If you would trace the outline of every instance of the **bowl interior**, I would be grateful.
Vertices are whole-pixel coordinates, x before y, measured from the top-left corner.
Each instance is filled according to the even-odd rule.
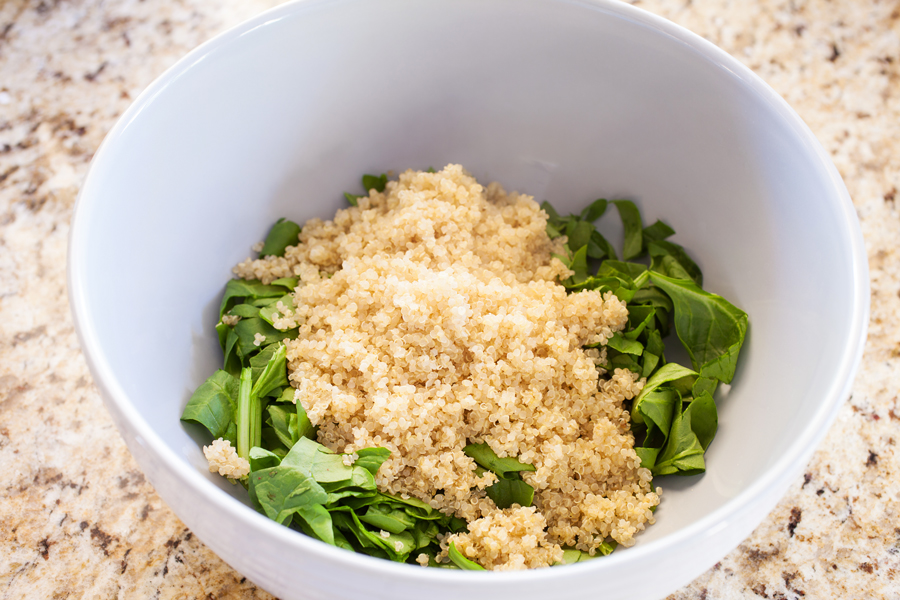
[[[214,327],[220,293],[233,265],[246,257],[276,218],[328,217],[345,204],[342,191],[360,192],[360,174],[461,163],[483,182],[495,181],[571,212],[599,197],[633,199],[649,224],[663,218],[703,269],[707,288],[728,298],[750,314],[750,333],[731,392],[719,394],[720,431],[707,456],[708,471],[703,477],[658,479],[665,491],[656,524],[638,537],[641,546],[692,524],[750,489],[812,427],[810,415],[820,414],[853,338],[857,268],[845,191],[798,120],[745,72],[732,70],[700,42],[688,44],[633,12],[602,4],[537,0],[444,0],[426,3],[387,0],[376,2],[348,1],[295,3],[198,50],[160,80],[132,108],[101,149],[80,200],[72,277],[80,282],[81,328],[93,338],[94,360],[105,361],[132,408],[182,462],[242,500],[245,492],[210,475],[197,442],[206,438],[178,420],[192,390],[221,363]],[[603,218],[603,231],[618,231],[615,212]]]

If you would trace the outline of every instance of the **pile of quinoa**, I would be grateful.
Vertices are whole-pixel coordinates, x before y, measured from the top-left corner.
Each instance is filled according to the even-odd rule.
[[[641,469],[623,402],[637,395],[645,382],[626,369],[608,373],[598,367],[605,349],[583,349],[584,345],[601,344],[627,324],[627,308],[614,294],[588,291],[569,294],[558,282],[572,274],[552,253],[563,254],[564,237],[551,241],[546,233],[547,216],[530,196],[506,191],[496,182],[484,187],[457,164],[435,173],[407,171],[380,192],[372,190],[353,207],[339,210],[332,221],[312,220],[304,225],[297,245],[288,247],[284,256],[243,261],[233,269],[236,276],[268,282],[285,276],[299,277],[292,311],[281,305],[282,326],[299,326],[299,338],[286,342],[290,379],[312,423],[319,426],[318,441],[336,452],[351,453],[364,447],[383,446],[392,452],[375,477],[381,491],[415,497],[469,522],[469,532],[444,537],[442,559],[451,541],[466,556],[493,570],[548,566],[562,559],[561,545],[593,553],[607,537],[631,546],[635,534],[654,521],[651,509],[660,502],[648,469]],[[535,490],[533,507],[498,508],[483,490],[497,479],[492,473],[475,476],[475,461],[462,452],[465,445],[486,442],[500,457],[514,457],[537,468],[521,475]]]

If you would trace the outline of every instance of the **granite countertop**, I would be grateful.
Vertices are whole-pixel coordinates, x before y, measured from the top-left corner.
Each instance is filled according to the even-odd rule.
[[[272,598],[218,559],[163,504],[131,458],[103,406],[79,348],[67,302],[65,272],[67,235],[74,202],[92,155],[117,118],[143,88],[187,51],[219,32],[277,3],[273,0],[7,0],[0,4],[0,598]],[[795,108],[831,155],[847,185],[861,221],[871,269],[872,310],[868,344],[851,397],[805,471],[774,510],[745,542],[695,581],[670,597],[678,600],[717,598],[900,598],[900,399],[900,218],[897,208],[900,172],[900,3],[886,0],[635,0],[631,3],[675,21],[714,42],[753,69]]]

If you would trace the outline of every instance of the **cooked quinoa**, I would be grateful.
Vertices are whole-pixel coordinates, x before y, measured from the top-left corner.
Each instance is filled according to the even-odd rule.
[[[623,402],[637,395],[645,382],[625,369],[607,373],[598,367],[604,351],[583,346],[603,343],[627,324],[627,308],[614,294],[589,291],[568,294],[558,282],[571,274],[552,254],[563,253],[564,238],[550,240],[546,233],[547,216],[530,196],[505,191],[498,183],[483,187],[459,165],[449,165],[438,173],[407,171],[381,193],[374,190],[330,221],[312,220],[304,225],[297,245],[288,247],[284,256],[245,261],[234,268],[236,276],[270,282],[281,277],[298,276],[293,309],[280,305],[282,322],[300,325],[298,338],[287,342],[290,380],[312,423],[319,426],[318,441],[337,452],[348,453],[373,445],[389,448],[391,455],[378,471],[377,482],[381,491],[411,495],[469,522],[469,533],[448,536],[466,556],[492,569],[509,569],[546,566],[560,560],[562,545],[593,553],[607,536],[628,547],[635,534],[654,521],[651,509],[660,502],[648,469],[641,469]],[[499,510],[483,490],[497,480],[490,471],[478,478],[474,460],[462,452],[465,444],[486,442],[500,457],[514,457],[537,468],[521,476],[535,490],[534,507]]]
[[[235,449],[228,440],[221,438],[217,438],[208,446],[203,446],[203,452],[208,462],[210,472],[216,472],[221,475],[233,479],[239,479],[249,474],[250,470],[249,462],[238,455]]]

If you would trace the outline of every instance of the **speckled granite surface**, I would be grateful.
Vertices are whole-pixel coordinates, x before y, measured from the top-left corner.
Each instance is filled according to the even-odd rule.
[[[159,500],[132,460],[105,411],[79,349],[67,303],[65,281],[66,241],[74,200],[92,155],[107,131],[140,90],[187,51],[218,32],[273,5],[276,0],[39,0],[0,1],[0,598],[270,598],[208,551]],[[868,247],[872,287],[872,315],[868,345],[852,396],[803,475],[753,535],[706,574],[670,597],[677,600],[721,598],[900,599],[900,382],[900,170],[900,1],[879,0],[632,0],[634,4],[668,18],[708,38],[755,70],[799,112],[832,156],[856,205]]]

